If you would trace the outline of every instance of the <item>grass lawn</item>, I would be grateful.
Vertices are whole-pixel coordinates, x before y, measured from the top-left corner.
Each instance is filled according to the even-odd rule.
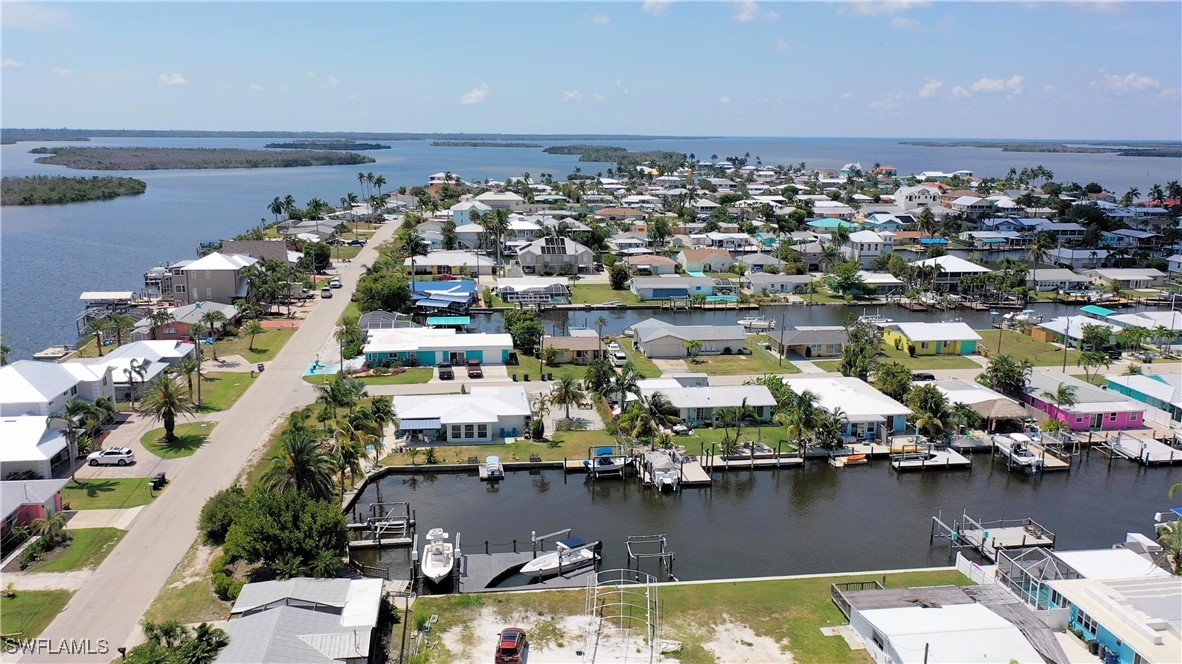
[[[179,423],[174,430],[176,440],[171,444],[165,443],[164,428],[159,428],[148,431],[141,438],[140,442],[147,450],[160,457],[168,459],[185,457],[193,454],[205,441],[209,432],[213,430],[217,423],[213,422],[200,423],[196,422]],[[205,433],[202,432],[202,424],[206,425]]]
[[[545,432],[549,440],[540,442],[521,439],[514,443],[464,446],[440,446],[435,448],[439,463],[465,463],[470,455],[476,457],[482,462],[487,455],[498,455],[504,461],[528,461],[531,454],[540,456],[543,461],[556,461],[564,459],[586,458],[587,447],[616,444],[616,440],[604,430],[591,431]],[[412,465],[411,456],[405,453],[387,455],[382,461],[382,465]],[[424,464],[425,450],[414,459],[419,464]]]
[[[790,446],[785,427],[781,425],[769,424],[760,427],[744,425],[741,432],[742,442],[751,441],[762,442],[774,449],[782,443],[781,451],[786,453],[795,451],[795,447]],[[674,444],[685,445],[688,454],[699,454],[704,443],[704,450],[709,451],[711,444],[718,444],[728,431],[721,427],[709,428],[702,427],[694,429],[694,434],[687,436],[674,436]],[[729,435],[734,436],[734,427],[730,427]],[[720,448],[715,451],[721,453]]]
[[[66,485],[62,490],[62,498],[73,510],[94,509],[123,509],[149,504],[154,498],[149,488],[150,478],[105,478],[84,480]]]
[[[272,360],[294,333],[296,328],[284,327],[286,328],[264,328],[264,332],[256,335],[253,350],[250,346],[250,336],[242,333],[234,337],[225,337],[218,340],[215,344],[218,356],[239,355],[252,362],[263,362]],[[203,346],[202,351],[205,358],[213,358],[213,353],[209,346]]]
[[[610,284],[590,284],[576,283],[571,286],[572,296],[571,301],[575,304],[602,304],[608,302],[620,302],[628,304],[640,303],[638,297],[629,290],[613,290]]]
[[[62,611],[72,595],[71,591],[58,590],[54,591],[18,591],[15,597],[11,598],[6,597],[0,598],[0,633],[19,638],[35,638]]]
[[[413,367],[400,374],[392,375],[363,377],[356,379],[367,385],[397,385],[426,383],[433,377],[434,367]],[[318,385],[328,383],[335,375],[322,375],[304,376],[303,381]]]
[[[350,315],[360,317],[361,313],[359,307],[356,302],[350,300],[337,322],[340,323],[345,317]]]
[[[956,369],[981,369],[980,365],[966,357],[957,355],[934,355],[910,357],[906,352],[885,345],[877,359],[882,363],[896,362],[913,371],[949,370]],[[815,366],[825,371],[832,372],[838,372],[841,364],[840,360],[823,360],[814,362]]]
[[[1107,386],[1107,376],[1100,374],[1093,374],[1090,378],[1085,374],[1082,373],[1078,374],[1068,374],[1079,380],[1097,386]]]
[[[207,556],[217,555],[209,550],[209,546],[196,541],[180,564],[176,567],[163,588],[152,602],[145,615],[146,619],[156,622],[172,619],[185,623],[219,620],[223,620],[229,615],[230,603],[219,600],[213,591]]]
[[[717,355],[699,356],[694,361],[686,360],[690,372],[702,372],[712,375],[768,374],[773,373],[787,374],[800,373],[799,369],[786,360],[781,364],[776,356],[760,347],[754,340],[748,339],[744,346],[752,355]]]
[[[1016,360],[1029,360],[1033,366],[1061,366],[1063,361],[1063,348],[1053,344],[1037,340],[1014,330],[1003,330],[988,329],[976,331],[984,338],[977,346],[984,346],[993,354],[1000,348],[1000,353],[1011,357]],[[1070,348],[1067,353],[1068,365],[1074,367],[1080,355],[1079,351]]]
[[[675,586],[662,586],[660,590],[663,637],[681,642],[682,650],[672,655],[684,664],[704,664],[719,661],[703,644],[714,638],[715,628],[730,622],[748,626],[755,634],[777,640],[798,662],[861,663],[868,661],[865,651],[852,651],[841,636],[825,636],[820,631],[821,627],[848,624],[830,598],[830,586],[834,582],[884,580],[882,575],[854,575],[817,578]],[[441,644],[441,635],[452,628],[464,626],[485,608],[493,610],[497,616],[509,620],[511,616],[538,616],[553,619],[584,614],[585,591],[554,591],[537,593],[503,593],[468,595],[425,596],[416,600],[414,621],[436,614],[440,620],[432,629],[431,644],[421,662],[455,661],[460,655],[449,651]],[[885,577],[887,587],[926,586],[971,583],[955,570],[890,574]]]
[[[228,410],[257,379],[249,373],[237,372],[209,372],[203,374],[201,389],[202,405],[198,412],[214,412]]]
[[[641,352],[631,347],[631,340],[626,338],[620,344],[622,350],[635,365],[637,373],[643,378],[653,378],[660,377],[662,372],[655,363]]]
[[[126,532],[115,528],[89,528],[66,531],[73,535],[72,542],[58,555],[41,566],[34,562],[26,571],[31,572],[64,572],[95,567],[105,558]]]

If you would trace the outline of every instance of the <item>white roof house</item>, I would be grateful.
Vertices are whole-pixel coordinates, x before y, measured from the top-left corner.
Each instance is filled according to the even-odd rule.
[[[791,376],[784,379],[789,388],[798,394],[807,391],[817,396],[818,405],[831,413],[835,409],[841,409],[849,423],[874,422],[886,422],[893,417],[905,418],[911,413],[907,407],[858,378],[839,376],[811,377],[806,378]]]
[[[66,438],[59,430],[47,428],[47,417],[36,415],[24,415],[0,419],[0,477],[6,477],[11,473],[32,472],[41,477],[47,479],[52,477],[52,465],[65,459],[68,455]]]
[[[1171,577],[1170,573],[1147,558],[1129,549],[1119,547],[1106,549],[1064,551],[1058,550],[1049,553],[1069,565],[1085,579],[1115,579],[1161,577]]]
[[[901,333],[912,341],[921,342],[948,341],[977,341],[983,338],[967,324],[963,322],[946,322],[938,323],[916,322],[900,322],[892,325]]]
[[[937,257],[916,261],[911,265],[922,266],[934,265],[940,267],[942,275],[958,275],[978,273],[988,273],[993,271],[989,269],[953,255],[946,255]]]
[[[495,261],[488,257],[465,251],[452,250],[454,251],[439,251],[431,252],[424,256],[417,256],[414,260],[415,269],[420,272],[425,271],[436,271],[442,268],[453,270],[463,267],[471,274],[483,275],[492,273]],[[412,265],[410,257],[404,259],[404,266],[408,267]]]
[[[1143,577],[1128,579],[1087,579],[1055,580],[1048,582],[1049,587],[1059,594],[1067,606],[1074,607],[1073,616],[1083,614],[1090,618],[1089,631],[1103,629],[1135,654],[1121,661],[1166,662],[1177,662],[1182,651],[1182,584],[1174,577]],[[1078,621],[1068,626],[1081,627]]]
[[[644,381],[650,385],[641,387],[641,394],[646,398],[658,393],[664,395],[679,412],[679,417],[690,426],[698,425],[713,420],[718,409],[739,407],[745,402],[753,410],[756,420],[763,422],[770,421],[776,402],[769,389],[762,385],[671,387]]]
[[[71,367],[69,362],[64,364],[26,360],[19,360],[8,365],[0,367],[0,416],[10,416],[30,414],[45,416],[63,407],[68,400],[79,399],[93,401],[100,397],[113,398],[114,394],[108,369],[98,367],[88,368]]]
[[[394,407],[399,416],[399,427],[402,435],[425,435],[449,442],[490,442],[499,437],[515,436],[524,429],[533,415],[524,386],[490,387],[472,387],[469,394],[456,394],[394,397]]]
[[[257,263],[258,259],[250,256],[237,254],[223,254],[215,251],[180,268],[184,271],[205,271],[224,270],[237,271]]]
[[[1049,399],[1044,393],[1055,394],[1061,384],[1065,384],[1075,389],[1075,402],[1070,405],[1060,405],[1059,409],[1069,413],[1092,414],[1117,413],[1137,413],[1145,411],[1145,404],[1131,400],[1114,391],[1104,389],[1065,374],[1046,371],[1032,371],[1028,381],[1027,394],[1034,398],[1045,402]]]
[[[882,651],[889,661],[899,664],[962,664],[970,661],[976,664],[1008,664],[1015,661],[1027,664],[1039,663],[1045,661],[1017,627],[983,604],[954,604],[936,607],[910,607],[860,610],[857,614],[869,625],[869,634],[863,634],[868,649]],[[875,636],[883,643],[880,649]]]

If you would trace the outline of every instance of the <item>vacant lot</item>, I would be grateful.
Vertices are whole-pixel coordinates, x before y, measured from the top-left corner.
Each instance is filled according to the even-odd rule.
[[[685,362],[691,372],[702,372],[712,375],[735,375],[752,374],[759,375],[776,373],[783,374],[793,374],[801,371],[786,359],[781,363],[777,356],[765,350],[749,338],[745,343],[745,348],[750,354],[715,355],[701,356]]]
[[[976,330],[984,338],[978,345],[984,345],[991,354],[1003,354],[1018,360],[1027,360],[1034,366],[1060,366],[1064,359],[1064,351],[1062,347],[1036,340],[1022,333],[1012,330]],[[1067,349],[1067,365],[1074,367],[1080,355],[1079,350]]]
[[[25,639],[35,637],[62,611],[72,595],[71,591],[20,591],[13,597],[0,597],[0,633]]]

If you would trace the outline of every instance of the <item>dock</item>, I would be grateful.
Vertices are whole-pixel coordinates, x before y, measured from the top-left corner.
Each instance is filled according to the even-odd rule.
[[[670,453],[670,464],[678,470],[678,490],[682,486],[707,486],[712,483],[712,479],[699,458]],[[642,485],[648,487],[655,485],[645,456],[640,456],[633,459],[633,464],[640,478]]]
[[[1041,471],[1046,472],[1062,470],[1069,470],[1071,466],[1070,462],[1062,458],[1055,452],[1048,447],[1037,441],[1033,441],[1028,444],[1029,449],[1041,459]]]
[[[1108,447],[1116,454],[1147,466],[1156,465],[1169,465],[1182,463],[1182,451],[1167,444],[1146,436],[1131,436],[1122,432],[1116,439],[1109,442]]]
[[[975,550],[989,562],[996,562],[1000,552],[1012,549],[1037,548],[1054,549],[1057,535],[1032,519],[1000,519],[991,521],[977,520],[963,513],[949,525],[942,520],[942,515],[933,516],[929,541],[933,543],[938,539],[947,541],[950,548],[950,557],[953,550],[967,547]]]
[[[458,582],[457,590],[462,593],[485,592],[501,592],[561,588],[585,588],[589,579],[595,575],[596,567],[591,565],[577,569],[565,574],[545,578],[525,585],[500,588],[490,587],[490,584],[498,583],[518,573],[522,566],[534,559],[534,554],[530,551],[515,552],[461,554],[457,560],[455,577]]]
[[[898,472],[916,470],[945,470],[966,469],[971,466],[971,461],[966,457],[951,449],[933,449],[928,451],[908,452],[892,454],[890,464],[892,468]]]
[[[744,458],[726,457],[713,457],[700,462],[695,462],[699,468],[706,472],[752,469],[763,469],[800,466],[805,462],[800,456],[795,455],[791,456],[776,456],[766,457],[752,456]]]

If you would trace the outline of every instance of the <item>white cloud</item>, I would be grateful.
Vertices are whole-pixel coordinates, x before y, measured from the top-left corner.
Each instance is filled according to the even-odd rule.
[[[1007,79],[995,79],[983,78],[971,84],[970,89],[975,92],[994,93],[1003,93],[1009,95],[1014,95],[1022,93],[1024,82],[1024,77],[1019,75],[1015,75]]]
[[[621,80],[616,80],[615,83],[616,88],[620,90],[622,95],[627,96],[629,95],[629,90],[624,84]]]
[[[603,26],[609,25],[611,22],[611,17],[607,15],[600,14],[596,14],[591,17],[592,23]]]
[[[1132,72],[1126,75],[1105,74],[1102,84],[1105,89],[1116,94],[1126,94],[1132,92],[1141,92],[1160,89],[1162,84],[1154,78]]]
[[[248,89],[257,92],[261,92],[266,89],[261,85],[256,83],[250,85]]]
[[[868,105],[871,109],[882,110],[892,110],[901,107],[907,96],[904,92],[890,92],[883,98],[872,102]]]
[[[654,15],[663,15],[672,3],[674,0],[644,0],[641,6],[642,11]]]
[[[596,102],[601,103],[606,101],[609,98],[599,93],[592,93],[592,99]]]
[[[459,103],[462,105],[469,105],[481,103],[486,100],[491,92],[491,88],[486,84],[482,84],[469,92],[459,97]]]
[[[845,92],[840,95],[841,99],[850,99],[855,97],[855,93],[853,92],[849,91]]]
[[[900,0],[898,1],[864,2],[855,2],[843,1],[839,3],[841,6],[838,11],[842,14],[856,16],[872,16],[897,13],[916,8],[928,6],[929,2],[923,1]]]
[[[968,90],[961,86],[955,86],[951,91],[952,96],[958,98],[967,98],[971,96]]]
[[[719,103],[726,104],[732,103],[732,99],[728,96],[723,96],[719,99]]]
[[[1125,9],[1124,5],[1128,4],[1127,0],[1122,1],[1100,1],[1078,2],[1063,2],[1062,6],[1078,11],[1088,13],[1111,14],[1116,14],[1123,13]]]
[[[732,17],[734,21],[741,23],[747,23],[762,18],[771,21],[777,20],[779,16],[778,12],[769,10],[764,11],[755,0],[739,0],[732,3],[733,14]]]
[[[579,90],[573,90],[569,91],[563,91],[563,102],[577,101],[582,99],[583,95]]]
[[[790,43],[782,39],[777,39],[774,45],[774,50],[778,53],[786,53],[790,52],[792,47]]]
[[[3,2],[2,19],[3,27],[32,31],[42,31],[61,28],[71,23],[72,14],[66,9],[46,3],[20,2]]]
[[[890,23],[891,27],[902,30],[911,30],[918,29],[921,25],[920,21],[900,16],[895,16]]]
[[[180,74],[175,72],[171,74],[161,74],[158,78],[158,84],[166,86],[176,86],[185,85],[187,82],[185,78]]]
[[[1171,98],[1180,96],[1182,92],[1179,88],[1165,88],[1160,92],[1159,96],[1163,98]]]
[[[918,94],[920,97],[927,98],[933,97],[944,84],[941,80],[929,79],[921,88]]]
[[[23,67],[24,63],[11,58],[5,58],[2,63],[2,68],[16,68]]]
[[[340,85],[340,82],[338,78],[330,75],[321,84],[321,89],[329,91],[334,91],[338,89]]]
[[[67,76],[71,75],[75,72],[70,69],[59,67],[54,67],[53,72],[61,76]]]

